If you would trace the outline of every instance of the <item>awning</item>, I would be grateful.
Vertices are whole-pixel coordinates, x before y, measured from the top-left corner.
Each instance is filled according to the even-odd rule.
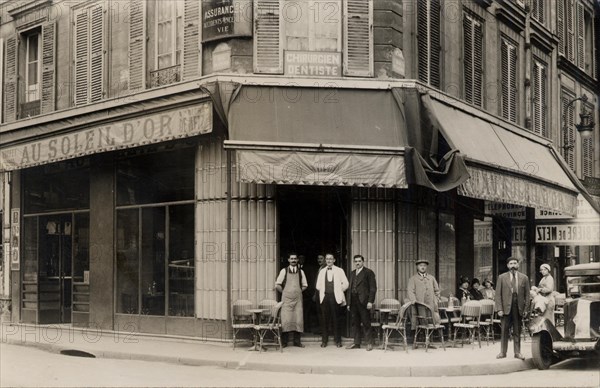
[[[551,145],[542,143],[532,135],[527,134],[517,127],[510,129],[472,115],[437,100],[432,100],[435,114],[443,125],[443,132],[450,143],[464,155],[471,178],[459,186],[458,193],[464,196],[520,205],[572,215],[576,213],[578,189],[561,164]]]
[[[236,149],[238,167],[238,179],[244,182],[266,183],[390,187],[406,188],[409,183],[422,184],[440,192],[452,189],[468,178],[464,164],[458,155],[439,139],[437,125],[422,102],[423,95],[412,90],[320,88],[283,87],[248,85],[241,86],[231,83],[212,83],[204,87],[212,96],[216,112],[228,129],[229,138],[225,143],[225,148]],[[423,135],[414,142],[409,140],[410,130]]]
[[[206,96],[196,92],[154,99],[149,102],[138,102],[122,107],[82,114],[45,123],[10,133],[2,133],[0,145],[0,171],[10,171],[79,157],[91,154],[135,147],[210,133],[212,129],[212,103]],[[23,133],[29,134],[24,138]]]

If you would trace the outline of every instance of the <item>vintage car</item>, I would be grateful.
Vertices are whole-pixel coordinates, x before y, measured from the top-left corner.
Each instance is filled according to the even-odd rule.
[[[595,357],[600,356],[600,262],[576,265],[565,268],[566,286],[566,299],[563,307],[564,319],[563,334],[555,327],[551,321],[540,316],[532,319],[530,327],[532,334],[532,354],[534,363],[538,369],[547,369],[554,363],[570,357]]]

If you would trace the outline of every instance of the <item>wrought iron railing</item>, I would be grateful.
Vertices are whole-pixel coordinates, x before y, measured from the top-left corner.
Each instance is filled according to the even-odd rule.
[[[181,77],[180,78],[181,66],[179,65],[169,67],[153,71],[150,72],[150,88],[171,84],[180,81]]]

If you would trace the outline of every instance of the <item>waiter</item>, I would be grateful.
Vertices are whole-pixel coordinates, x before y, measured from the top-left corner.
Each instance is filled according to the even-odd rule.
[[[290,253],[288,258],[289,266],[281,270],[276,281],[276,288],[282,295],[282,299],[283,304],[281,310],[282,334],[282,341],[283,347],[287,346],[290,331],[294,333],[293,346],[304,348],[304,346],[301,342],[301,335],[304,330],[303,307],[303,299],[302,292],[308,287],[305,273],[298,267],[298,256],[294,253]]]

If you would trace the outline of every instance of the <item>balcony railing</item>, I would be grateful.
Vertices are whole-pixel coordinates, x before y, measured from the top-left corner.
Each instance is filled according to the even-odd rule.
[[[150,72],[150,88],[171,84],[180,81],[180,71],[181,66],[179,65],[169,67]]]
[[[22,119],[39,115],[41,112],[41,107],[40,100],[36,100],[36,101],[27,102],[25,103],[21,103],[20,108],[19,118]]]

